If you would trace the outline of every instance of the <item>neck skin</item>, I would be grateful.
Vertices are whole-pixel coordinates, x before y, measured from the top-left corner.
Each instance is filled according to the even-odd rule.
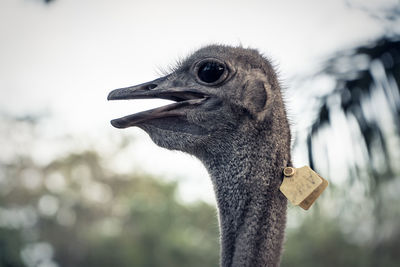
[[[203,161],[209,172],[214,186],[219,213],[219,218],[221,233],[221,267],[228,267],[251,267],[266,266],[270,267],[279,266],[286,222],[287,200],[279,190],[282,179],[282,169],[290,164],[290,144],[283,144],[259,132],[252,135],[248,133],[238,138],[230,138],[230,142],[218,147],[218,152],[212,150]]]

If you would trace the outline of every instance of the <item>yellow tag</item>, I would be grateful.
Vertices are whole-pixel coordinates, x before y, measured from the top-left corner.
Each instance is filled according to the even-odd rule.
[[[284,178],[282,183],[280,187],[280,190],[293,205],[299,205],[302,209],[308,210],[309,208],[321,194],[325,189],[328,185],[328,181],[327,181],[320,176],[309,167],[305,165],[304,167],[298,168],[286,167],[284,170]]]

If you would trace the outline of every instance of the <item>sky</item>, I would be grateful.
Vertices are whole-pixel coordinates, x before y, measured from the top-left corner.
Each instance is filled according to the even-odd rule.
[[[110,136],[124,134],[135,140],[131,152],[124,152],[112,159],[113,166],[120,171],[138,169],[171,179],[181,177],[181,197],[188,200],[199,198],[212,201],[213,195],[206,171],[196,159],[183,153],[167,151],[154,145],[146,134],[139,129],[131,128],[123,131],[112,128],[108,122],[112,119],[164,104],[163,100],[149,100],[106,102],[107,93],[113,89],[141,83],[157,78],[160,71],[204,45],[212,43],[219,43],[256,48],[272,60],[277,69],[285,87],[291,89],[291,77],[309,73],[318,68],[322,61],[337,51],[374,39],[384,32],[383,26],[360,9],[348,7],[345,0],[308,0],[298,1],[280,0],[180,1],[84,0],[56,0],[47,6],[40,0],[1,0],[0,5],[0,112],[21,116],[29,114],[52,114],[47,124],[49,135],[67,134],[78,140],[75,144],[94,143],[106,150],[111,148]],[[288,104],[295,114],[302,111],[298,100],[289,97]],[[53,156],[56,149],[43,145],[40,154],[45,159]],[[375,5],[392,1],[368,0],[368,4]],[[294,158],[295,164],[301,164],[304,159]]]

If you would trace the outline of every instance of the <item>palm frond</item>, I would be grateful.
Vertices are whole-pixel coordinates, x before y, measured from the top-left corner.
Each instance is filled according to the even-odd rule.
[[[368,167],[368,172],[374,180],[392,176],[393,172],[398,172],[399,166],[393,160],[398,158],[400,131],[400,39],[384,37],[373,43],[358,47],[352,50],[339,53],[327,61],[323,69],[318,75],[326,75],[334,79],[334,89],[319,98],[319,107],[315,121],[311,125],[307,138],[308,154],[310,165],[314,166],[317,155],[314,151],[315,139],[324,127],[332,127],[332,117],[338,113],[342,114],[349,126],[350,134],[358,145],[366,148],[366,155],[364,155],[364,168]],[[349,172],[358,175],[360,168],[359,164],[352,163],[348,165],[354,169]]]

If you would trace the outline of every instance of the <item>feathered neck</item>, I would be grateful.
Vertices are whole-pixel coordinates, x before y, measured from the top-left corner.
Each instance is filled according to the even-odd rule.
[[[212,179],[218,207],[221,236],[221,267],[239,266],[244,267],[279,266],[286,222],[286,215],[287,203],[286,199],[279,190],[282,179],[282,169],[290,164],[290,138],[282,138],[282,136],[271,137],[270,131],[255,131],[250,134],[248,130],[245,134],[231,135],[227,141],[210,151],[203,161]]]

